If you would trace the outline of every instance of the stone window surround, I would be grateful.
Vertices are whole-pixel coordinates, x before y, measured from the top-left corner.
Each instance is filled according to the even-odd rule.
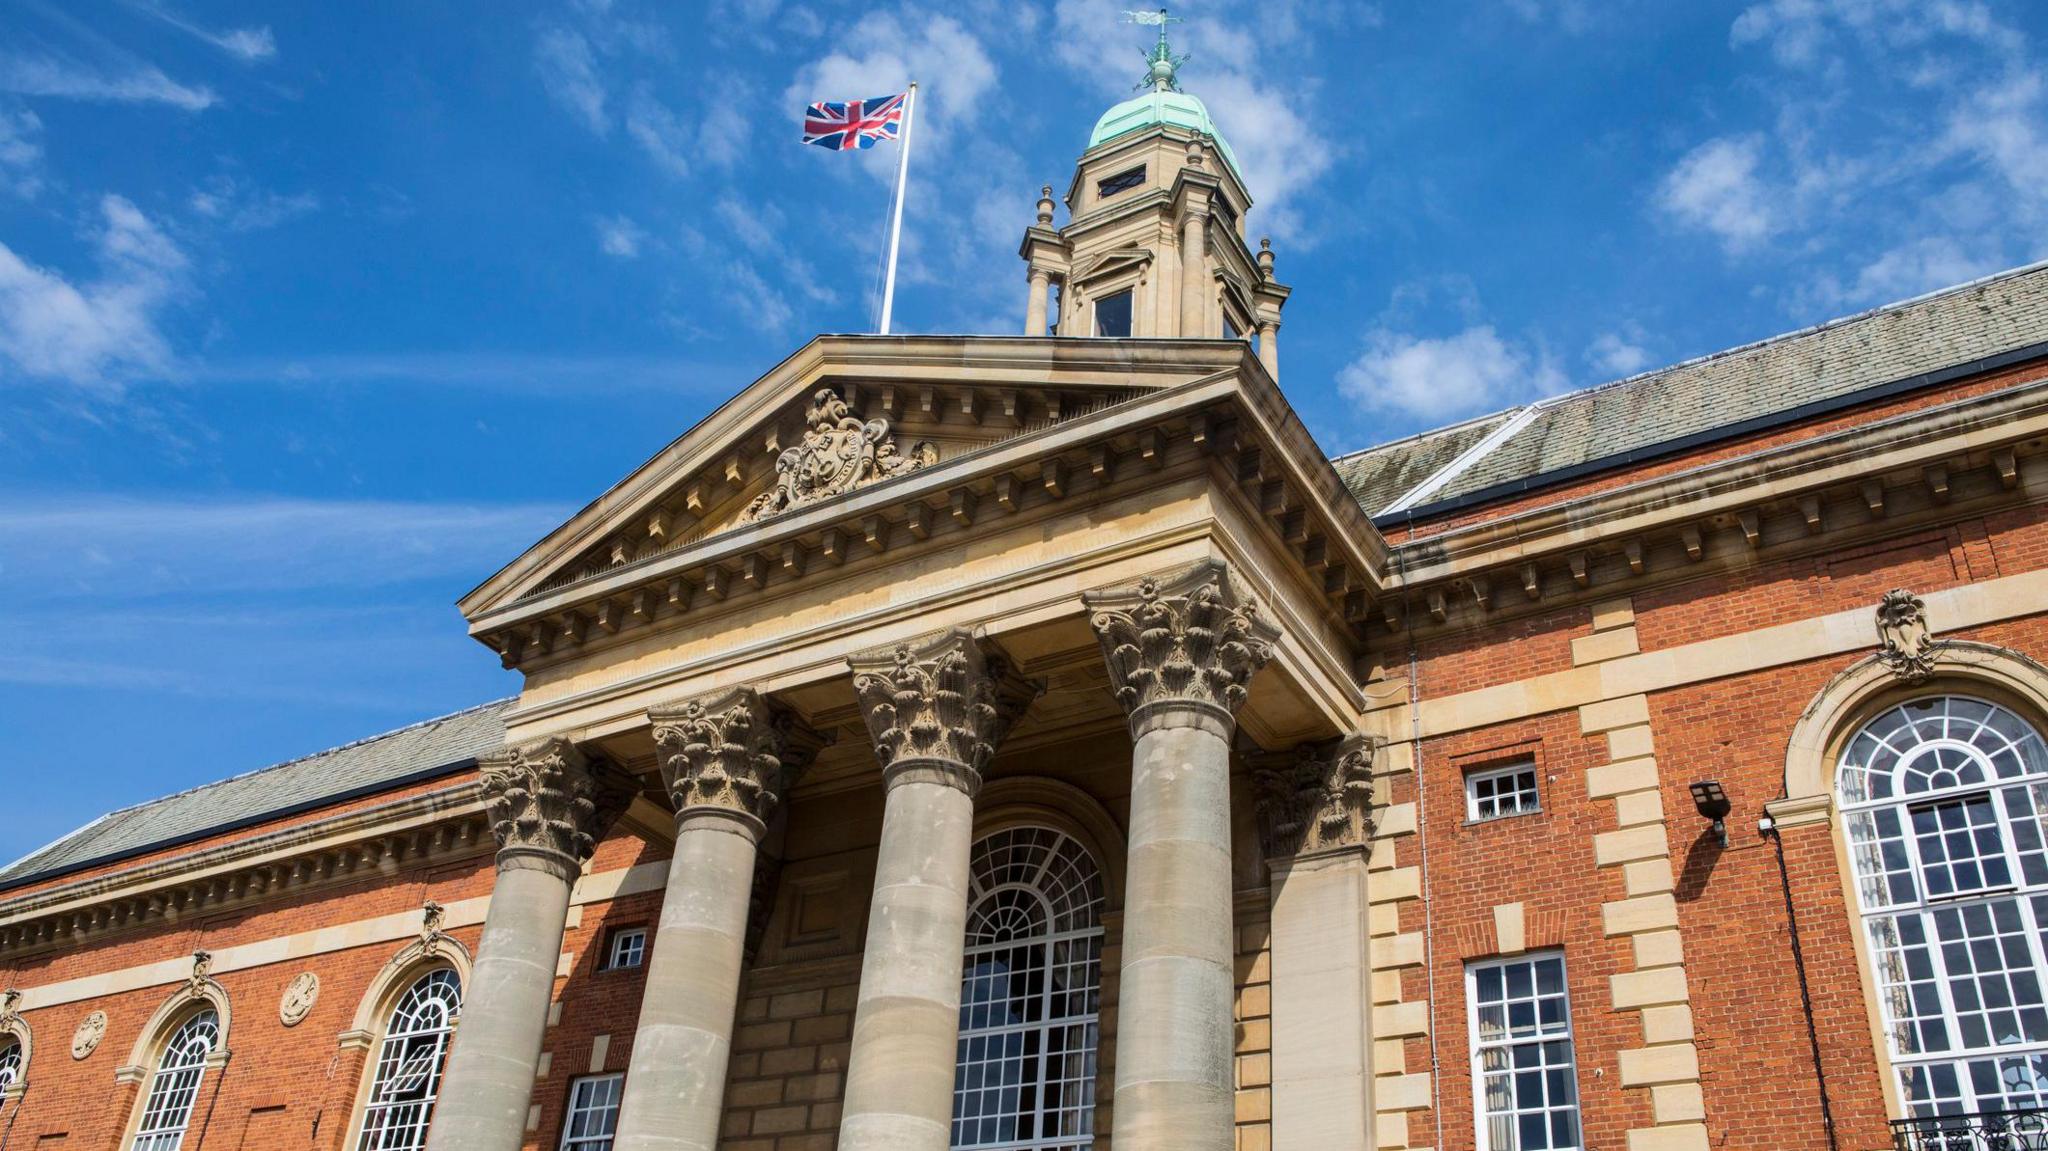
[[[343,1051],[373,1052],[380,1041],[394,1006],[412,984],[438,966],[453,970],[466,995],[471,983],[472,959],[466,947],[449,937],[441,936],[437,946],[431,948],[417,938],[395,953],[373,978],[359,1002],[349,1028],[338,1035],[337,1046]],[[350,1149],[357,1145],[375,1077],[375,1064],[365,1057],[349,1109],[347,1134],[342,1146]],[[456,1021],[459,1032],[460,1015]]]
[[[1843,929],[1858,941],[1854,949],[1873,1053],[1889,1118],[1905,1118],[1909,1110],[1899,1093],[1897,1069],[1889,1055],[1876,978],[1858,909],[1850,848],[1836,810],[1833,781],[1841,753],[1853,736],[1877,715],[1909,699],[1954,693],[1973,695],[2009,709],[2038,730],[2048,730],[2048,668],[2015,650],[1971,641],[1945,640],[1931,648],[1932,675],[1917,683],[1903,682],[1880,654],[1869,654],[1838,673],[1820,690],[1802,714],[1788,742],[1784,796],[1765,804],[1765,811],[1781,832],[1812,826],[1830,827],[1840,880]]]

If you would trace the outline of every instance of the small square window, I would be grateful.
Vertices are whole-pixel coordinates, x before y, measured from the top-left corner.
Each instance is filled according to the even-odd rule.
[[[1537,771],[1534,763],[1526,761],[1508,766],[1472,772],[1466,778],[1469,821],[1479,821],[1532,813],[1540,810]]]
[[[623,1074],[613,1073],[580,1078],[572,1081],[560,1147],[562,1151],[611,1151],[621,1102]]]
[[[1095,333],[1098,337],[1127,338],[1132,335],[1132,291],[1127,289],[1098,299],[1095,303]]]
[[[605,967],[608,970],[640,967],[645,962],[647,933],[644,928],[617,929],[611,934]]]

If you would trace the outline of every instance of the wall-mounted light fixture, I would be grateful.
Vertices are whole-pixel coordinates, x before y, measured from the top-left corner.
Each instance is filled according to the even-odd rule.
[[[1712,829],[1724,849],[1729,843],[1725,821],[1732,809],[1732,805],[1720,782],[1709,780],[1690,784],[1690,791],[1698,813],[1712,822]]]

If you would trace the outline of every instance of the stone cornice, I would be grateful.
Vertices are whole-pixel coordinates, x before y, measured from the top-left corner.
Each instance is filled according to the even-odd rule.
[[[1837,548],[1855,534],[1895,534],[1920,521],[1943,522],[1971,505],[2027,498],[2020,471],[2033,451],[2026,441],[2048,434],[2048,381],[2033,381],[1984,396],[1971,397],[1508,515],[1489,518],[1392,547],[1383,617],[1390,628],[1484,620],[1497,606],[1574,593],[1612,595],[1616,586],[1698,575],[1702,561],[1745,564],[1757,551],[1815,545]]]
[[[15,955],[60,945],[71,946],[108,934],[144,929],[194,916],[207,916],[318,887],[362,880],[391,866],[415,867],[424,863],[479,856],[493,847],[476,782],[465,783],[195,851],[184,852],[110,873],[31,891],[0,902],[0,955]]]

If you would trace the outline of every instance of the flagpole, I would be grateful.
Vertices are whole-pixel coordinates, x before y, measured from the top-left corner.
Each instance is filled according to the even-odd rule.
[[[886,335],[890,333],[898,253],[907,179],[907,172],[914,118],[917,84],[913,81],[909,86],[905,101],[897,187],[889,243],[886,275],[879,330],[879,334]]]

